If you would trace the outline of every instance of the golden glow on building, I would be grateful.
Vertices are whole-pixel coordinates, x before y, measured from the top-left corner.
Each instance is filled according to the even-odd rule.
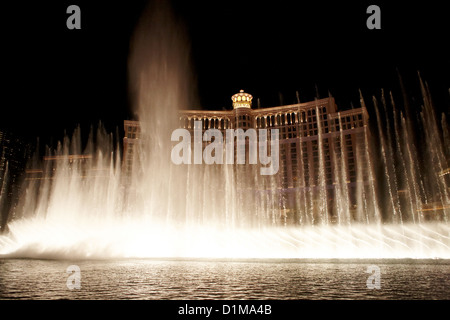
[[[233,106],[234,109],[241,108],[249,108],[250,110],[251,106],[253,97],[249,94],[244,92],[244,90],[240,90],[240,92],[232,96]]]
[[[368,127],[369,116],[365,106],[343,111],[338,111],[333,96],[308,102],[267,108],[251,109],[252,95],[242,91],[232,96],[233,110],[218,111],[198,110],[179,110],[179,127],[194,132],[194,121],[202,121],[202,131],[210,129],[219,129],[225,136],[225,129],[279,129],[280,157],[279,162],[280,168],[277,174],[267,179],[273,179],[276,186],[275,191],[284,194],[286,212],[293,207],[297,196],[300,192],[311,193],[319,202],[321,190],[326,189],[331,201],[338,185],[346,184],[350,195],[354,195],[358,183],[366,183],[370,179],[367,166],[367,155],[365,151],[366,139],[369,134]],[[124,166],[129,170],[132,164],[134,145],[139,137],[139,122],[126,120],[125,125],[124,152]],[[357,200],[349,199],[353,204]]]

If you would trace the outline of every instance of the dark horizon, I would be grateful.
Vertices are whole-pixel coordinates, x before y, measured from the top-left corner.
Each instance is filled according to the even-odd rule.
[[[296,90],[302,102],[314,100],[317,89],[321,98],[333,94],[340,111],[359,106],[359,88],[370,110],[372,95],[380,96],[381,89],[394,92],[399,106],[403,104],[397,72],[401,75],[413,107],[417,110],[421,100],[418,73],[429,85],[437,111],[449,115],[450,95],[450,49],[447,45],[450,25],[445,15],[445,8],[431,2],[425,5],[400,1],[394,4],[383,1],[370,2],[364,1],[339,3],[323,2],[306,3],[272,2],[260,3],[252,1],[240,2],[229,1],[220,3],[172,1],[175,13],[180,23],[184,24],[191,44],[191,54],[198,90],[198,105],[185,107],[218,110],[231,108],[231,95],[242,89],[254,95],[254,108],[260,98],[261,108],[296,103]],[[79,123],[84,134],[101,121],[109,132],[123,132],[123,120],[132,118],[128,84],[127,64],[131,36],[141,13],[145,7],[146,1],[110,3],[105,1],[90,3],[84,1],[35,3],[26,1],[19,4],[8,3],[4,11],[8,13],[3,22],[5,53],[3,80],[5,87],[0,127],[32,140],[39,137],[42,144],[52,144],[63,137],[65,131],[70,134]],[[366,25],[366,7],[375,3],[381,7],[381,30],[367,30]],[[66,9],[72,3],[81,7],[81,30],[67,30],[66,25]]]

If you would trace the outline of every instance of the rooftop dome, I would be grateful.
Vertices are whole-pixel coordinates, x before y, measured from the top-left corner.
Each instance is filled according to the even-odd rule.
[[[231,98],[233,102],[233,107],[234,109],[239,108],[251,108],[252,100],[252,95],[244,92],[244,90],[240,90],[240,92],[236,94],[234,94]]]

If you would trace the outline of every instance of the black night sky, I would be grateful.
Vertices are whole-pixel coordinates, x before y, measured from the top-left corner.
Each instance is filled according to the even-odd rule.
[[[177,16],[184,23],[191,42],[193,67],[197,81],[199,106],[185,106],[189,108],[219,109],[231,107],[230,96],[242,88],[261,100],[261,107],[295,103],[297,89],[303,102],[313,100],[316,94],[316,85],[322,98],[332,92],[340,109],[349,109],[351,103],[359,107],[359,87],[368,100],[374,94],[379,95],[380,89],[399,91],[397,68],[403,77],[410,98],[419,100],[417,70],[429,85],[438,110],[449,113],[450,63],[450,22],[445,2],[377,1],[177,1],[172,2]],[[65,129],[69,132],[79,123],[87,132],[91,124],[96,125],[101,119],[109,131],[122,130],[123,120],[131,117],[127,77],[127,63],[131,34],[147,1],[77,1],[22,1],[2,5],[2,99],[0,117],[0,127],[32,139],[39,137],[48,144],[52,139],[61,139]],[[66,7],[76,3],[81,9],[81,30],[67,30],[66,25]],[[372,3],[381,7],[381,30],[368,30],[366,9]]]

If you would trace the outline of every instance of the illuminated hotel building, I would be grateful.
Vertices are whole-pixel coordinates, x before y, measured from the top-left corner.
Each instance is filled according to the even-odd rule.
[[[279,129],[280,148],[279,153],[279,171],[274,177],[273,191],[281,194],[284,200],[283,208],[293,208],[299,193],[304,192],[315,194],[313,201],[320,201],[319,197],[324,197],[324,193],[318,192],[325,189],[327,201],[332,202],[335,194],[337,185],[346,185],[351,203],[356,203],[356,199],[352,199],[356,192],[352,188],[356,189],[357,180],[363,182],[368,180],[367,160],[368,154],[365,142],[368,134],[368,114],[363,102],[361,107],[343,111],[338,111],[333,96],[304,103],[257,109],[251,108],[253,96],[242,91],[232,96],[233,110],[219,111],[195,110],[179,110],[180,127],[193,131],[195,121],[202,121],[203,130],[214,128],[222,131],[224,138],[226,129]],[[132,163],[134,145],[139,137],[139,122],[126,120],[125,125],[124,150],[124,164],[128,171]]]

